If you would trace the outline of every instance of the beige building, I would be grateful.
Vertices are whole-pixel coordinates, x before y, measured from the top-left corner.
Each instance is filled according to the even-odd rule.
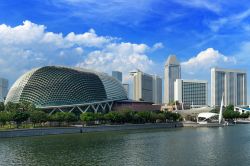
[[[133,87],[134,85],[133,92],[133,96],[134,100],[138,101],[142,101],[151,102],[157,104],[161,104],[162,102],[162,80],[159,76],[147,74],[139,70],[135,72],[131,72],[131,74],[133,77]]]

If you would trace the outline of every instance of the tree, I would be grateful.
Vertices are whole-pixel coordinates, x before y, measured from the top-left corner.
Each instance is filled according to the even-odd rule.
[[[34,128],[36,123],[40,123],[40,124],[47,121],[48,119],[48,115],[44,112],[40,110],[36,110],[34,111],[30,111],[30,120],[33,124]]]
[[[2,126],[6,125],[7,122],[11,121],[12,117],[12,114],[11,113],[6,111],[2,111],[1,113],[0,111],[0,122]]]
[[[14,120],[18,129],[20,125],[20,124],[25,121],[28,120],[29,116],[30,116],[28,112],[19,110],[14,112],[13,113],[13,122]]]
[[[85,112],[87,113],[82,113],[80,116],[81,121],[85,122],[86,124],[90,122],[97,120],[96,119],[95,113],[89,112]]]
[[[0,102],[0,112],[4,111],[5,109],[4,102]]]
[[[23,110],[24,111],[28,111],[26,112],[31,111],[35,111],[36,109],[35,105],[29,102],[23,101],[22,100],[19,104],[19,109]]]
[[[64,120],[67,122],[68,126],[70,122],[74,122],[77,121],[77,118],[75,114],[70,112],[65,112],[64,115],[65,113],[64,118]]]
[[[120,112],[114,112],[112,111],[104,115],[105,119],[112,122],[113,123],[124,123],[125,116]]]
[[[56,112],[56,113],[51,115],[49,118],[51,121],[55,121],[59,123],[59,126],[61,126],[61,123],[65,121],[65,113],[63,112]]]
[[[240,119],[241,118],[245,119],[249,117],[249,112],[245,112],[247,113],[243,113],[240,115]]]

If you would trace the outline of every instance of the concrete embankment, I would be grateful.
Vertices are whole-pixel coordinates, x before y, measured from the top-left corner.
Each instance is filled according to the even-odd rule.
[[[131,130],[148,129],[152,129],[159,128],[157,129],[183,127],[183,123],[156,123],[154,124],[134,124],[114,125],[101,125],[97,126],[77,127],[70,127],[50,128],[45,128],[25,129],[18,129],[12,130],[0,131],[0,138],[23,137],[36,136],[50,135],[65,134],[82,133],[95,132],[114,131]]]

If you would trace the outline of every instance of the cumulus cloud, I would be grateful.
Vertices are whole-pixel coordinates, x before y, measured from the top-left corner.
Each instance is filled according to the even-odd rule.
[[[153,49],[160,48],[162,44],[155,44],[152,48],[145,44],[129,43],[130,42],[125,43],[115,37],[97,35],[94,29],[91,29],[87,32],[79,34],[72,32],[66,34],[50,32],[46,31],[46,26],[33,23],[29,21],[24,21],[23,24],[13,27],[3,24],[0,25],[0,66],[1,64],[0,76],[8,78],[12,83],[21,74],[32,68],[47,65],[57,65],[80,66],[86,68],[90,68],[101,71],[108,72],[112,70],[119,70],[126,73],[137,68],[139,68],[144,71],[148,71],[153,64],[153,61],[146,54]]]
[[[197,56],[193,57],[186,61],[181,63],[183,70],[184,71],[189,74],[193,75],[198,74],[204,72],[208,73],[209,72],[211,67],[218,67],[218,66],[222,67],[232,63],[234,64],[236,63],[236,59],[233,57],[226,56],[220,53],[219,51],[212,48],[208,48],[205,50],[200,52]]]
[[[129,78],[128,79],[128,74],[129,72],[138,68],[143,71],[147,71],[152,67],[153,63],[145,53],[149,48],[147,45],[143,44],[121,43],[112,43],[108,45],[102,50],[94,51],[88,54],[86,59],[82,62],[77,64],[77,66],[81,67],[85,67],[95,69],[101,71],[108,71],[111,69],[115,69],[119,71],[121,71],[125,74],[125,78],[126,82]]]

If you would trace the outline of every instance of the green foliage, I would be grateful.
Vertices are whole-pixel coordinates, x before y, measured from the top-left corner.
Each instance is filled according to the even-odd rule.
[[[24,101],[23,101],[19,103],[19,108],[20,110],[28,112],[28,111],[32,112],[30,111],[35,111],[36,109],[35,105],[31,103]]]
[[[125,115],[123,113],[119,112],[110,112],[104,115],[105,119],[113,123],[124,123],[125,117]]]
[[[240,113],[236,111],[234,111],[234,106],[232,105],[230,105],[226,107],[224,112],[223,113],[223,117],[226,119],[233,120],[231,119],[236,119],[241,117]]]
[[[47,121],[48,120],[48,116],[45,112],[38,110],[34,110],[36,111],[30,111],[30,120],[34,125],[34,127],[36,123],[42,123]]]
[[[245,118],[249,118],[249,114],[250,116],[249,112],[245,112],[247,113],[242,113],[240,116],[240,118],[247,119]]]
[[[4,102],[0,102],[0,112],[4,111],[5,109]]]
[[[220,110],[215,108],[210,111],[212,113],[217,113],[218,114]]]
[[[5,125],[5,124],[13,119],[12,116],[14,115],[11,113],[6,111],[2,111],[1,113],[0,111],[0,121],[1,125]]]
[[[225,109],[225,111],[234,111],[234,106],[232,105],[228,105]]]
[[[65,112],[64,115],[65,113],[64,118],[64,119],[67,123],[71,122],[73,122],[77,121],[77,118],[75,114],[70,112]]]
[[[19,110],[17,111],[12,112],[13,114],[13,121],[15,121],[17,126],[17,129],[21,123],[28,120],[29,116],[30,116],[28,112]]]
[[[93,121],[97,120],[96,119],[95,113],[89,112],[85,112],[87,113],[82,113],[80,116],[81,121],[82,121],[86,123]]]

